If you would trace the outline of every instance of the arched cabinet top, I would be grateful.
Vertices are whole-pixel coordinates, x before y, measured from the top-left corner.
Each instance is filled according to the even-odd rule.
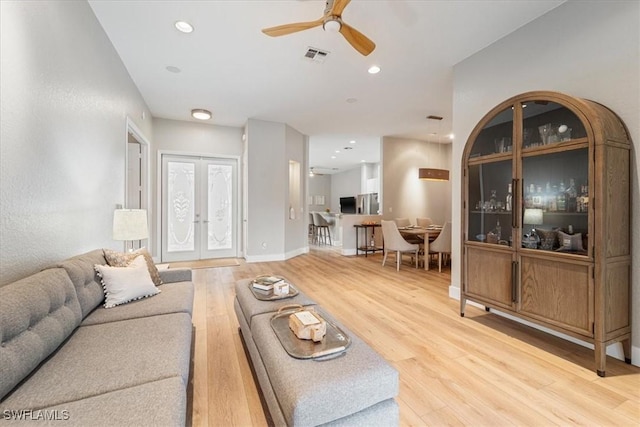
[[[511,156],[515,150],[519,154],[564,147],[579,144],[590,144],[599,145],[609,142],[630,148],[630,142],[626,128],[617,115],[599,103],[557,92],[547,91],[533,91],[511,97],[496,106],[483,117],[474,128],[465,146],[463,159],[465,163],[474,159],[492,161]]]

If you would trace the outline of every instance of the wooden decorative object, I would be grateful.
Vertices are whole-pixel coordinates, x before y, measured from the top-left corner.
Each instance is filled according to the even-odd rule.
[[[324,337],[326,333],[326,321],[321,317],[310,307],[306,308],[300,309],[289,316],[289,327],[299,339],[312,340],[315,342],[321,341]]]

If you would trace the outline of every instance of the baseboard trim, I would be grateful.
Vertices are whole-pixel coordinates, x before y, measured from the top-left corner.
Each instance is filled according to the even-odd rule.
[[[309,252],[309,246],[301,248],[289,252],[277,254],[255,255],[247,255],[244,260],[248,263],[268,262],[279,261],[283,261]]]

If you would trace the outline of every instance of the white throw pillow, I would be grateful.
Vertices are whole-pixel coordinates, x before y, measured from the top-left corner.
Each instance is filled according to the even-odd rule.
[[[105,295],[105,299],[104,308],[110,308],[133,301],[158,294],[160,291],[154,284],[149,273],[144,256],[140,255],[133,260],[127,267],[114,267],[96,264],[94,267],[98,275],[101,279]]]

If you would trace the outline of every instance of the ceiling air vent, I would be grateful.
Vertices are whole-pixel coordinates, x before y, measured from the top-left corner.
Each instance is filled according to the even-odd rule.
[[[320,49],[317,48],[309,47],[304,56],[304,58],[310,61],[316,62],[323,63],[329,53],[328,51],[324,51]]]

